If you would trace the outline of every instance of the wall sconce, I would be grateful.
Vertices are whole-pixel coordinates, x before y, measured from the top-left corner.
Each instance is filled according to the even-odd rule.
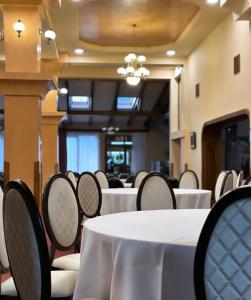
[[[25,24],[21,22],[20,18],[18,21],[13,24],[13,28],[18,34],[18,38],[22,37],[21,36],[21,33],[25,31]]]
[[[39,33],[40,33],[43,39],[47,40],[47,44],[51,44],[49,43],[53,40],[55,40],[56,36],[55,30],[54,32],[50,27],[50,29],[44,30],[40,29]]]

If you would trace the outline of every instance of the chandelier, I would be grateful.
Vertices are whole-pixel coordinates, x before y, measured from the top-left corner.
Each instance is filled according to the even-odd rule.
[[[124,59],[127,64],[126,66],[122,66],[117,69],[117,73],[123,78],[126,79],[127,83],[130,85],[134,86],[138,85],[140,81],[150,75],[150,71],[145,67],[144,68],[143,64],[146,60],[146,57],[143,55],[137,55],[134,53],[129,53]],[[134,30],[133,37],[133,44],[134,46],[135,34],[136,24],[132,24]]]

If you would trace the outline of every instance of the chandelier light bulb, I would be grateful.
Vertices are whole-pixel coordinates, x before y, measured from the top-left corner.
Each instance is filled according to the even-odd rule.
[[[136,54],[134,53],[130,53],[129,55],[128,53],[128,57],[127,55],[129,62],[132,62],[136,60],[137,58]]]
[[[137,77],[141,77],[141,73],[137,70],[134,72],[134,76]]]
[[[134,73],[135,69],[133,68],[135,67],[129,66],[125,69],[127,74],[129,74]]]
[[[138,62],[142,63],[146,61],[146,57],[143,55],[139,55],[137,59],[138,61]]]
[[[25,24],[21,22],[20,18],[18,21],[13,24],[13,28],[18,34],[19,39],[21,37],[21,33],[25,31]]]
[[[146,68],[144,75],[145,76],[149,76],[150,75],[150,71],[147,69]]]
[[[117,69],[117,73],[121,75],[126,75],[126,69],[124,67],[120,67]]]
[[[139,84],[140,80],[140,78],[139,77],[131,76],[130,77],[126,77],[128,78],[126,79],[128,84],[132,86],[135,86]]]

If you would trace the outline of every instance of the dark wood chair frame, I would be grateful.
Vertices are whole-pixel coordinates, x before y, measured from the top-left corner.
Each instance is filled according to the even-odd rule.
[[[164,174],[157,172],[150,172],[143,180],[140,186],[138,191],[136,203],[137,209],[139,212],[141,209],[141,199],[143,190],[145,185],[149,178],[154,177],[159,177],[163,179],[169,188],[170,192],[172,197],[173,209],[176,209],[177,208],[175,195],[173,191],[173,189],[168,179]]]
[[[218,221],[225,209],[227,209],[230,205],[239,200],[245,198],[251,197],[251,187],[241,186],[243,187],[238,188],[222,196],[216,203],[210,212],[205,222],[200,235],[196,249],[194,263],[194,286],[196,298],[198,300],[207,300],[206,296],[204,280],[205,262],[207,249],[213,232],[216,225]]]

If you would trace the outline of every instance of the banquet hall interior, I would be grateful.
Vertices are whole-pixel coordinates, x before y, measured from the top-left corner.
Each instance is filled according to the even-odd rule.
[[[31,299],[162,300],[251,299],[251,269],[243,263],[251,253],[251,245],[246,241],[244,251],[238,237],[251,238],[251,208],[249,215],[248,200],[251,196],[250,151],[251,67],[251,1],[247,0],[0,0],[0,268],[1,280],[0,299]],[[234,234],[238,236],[235,246],[228,247],[231,238],[223,240],[225,234]],[[222,216],[225,221],[226,230],[216,235]],[[217,257],[231,252],[231,263]],[[241,213],[224,216],[234,206]],[[26,255],[33,257],[34,263],[20,264],[27,259]],[[214,234],[220,241],[216,246],[212,246]],[[235,257],[244,253],[248,252],[241,262]],[[210,244],[214,265],[208,256]],[[27,283],[32,286],[30,295],[25,287]],[[244,279],[247,284],[241,290],[240,286]],[[178,287],[180,280],[184,286],[182,290]],[[215,278],[210,271],[210,267],[214,269]],[[17,263],[18,250],[21,257]],[[21,251],[23,247],[31,250]]]

